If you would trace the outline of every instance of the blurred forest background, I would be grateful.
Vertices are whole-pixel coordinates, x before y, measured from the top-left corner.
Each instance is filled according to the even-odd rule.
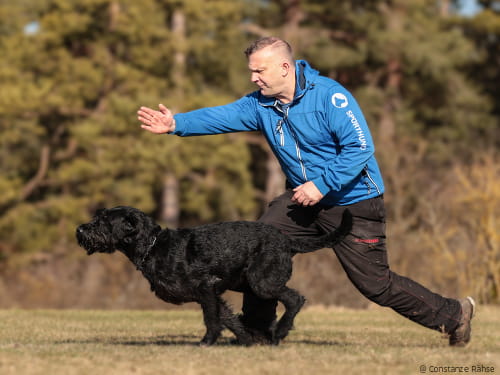
[[[75,0],[0,0],[0,307],[113,308],[169,308],[151,294],[146,282],[121,254],[88,256],[75,242],[75,226],[89,220],[97,208],[124,205],[136,206],[155,217],[163,226],[180,227],[220,221],[257,219],[270,199],[284,189],[284,181],[278,166],[259,134],[250,133],[188,138],[153,135],[140,129],[135,113],[141,104],[156,108],[161,102],[178,112],[230,102],[253,90],[243,52],[249,42],[261,36],[278,35],[291,42],[298,58],[306,59],[323,74],[341,82],[358,98],[376,141],[377,155],[386,183],[389,258],[394,271],[409,276],[440,293],[454,297],[471,294],[484,303],[500,303],[500,1],[479,0],[480,12],[467,16],[459,11],[464,2],[449,0]],[[296,257],[292,282],[311,302],[364,308],[369,304],[350,284],[331,249]]]

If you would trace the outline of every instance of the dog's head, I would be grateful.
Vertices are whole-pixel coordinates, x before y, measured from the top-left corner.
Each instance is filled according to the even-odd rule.
[[[121,206],[109,209],[102,209],[97,211],[93,219],[88,223],[78,226],[76,233],[78,244],[86,250],[89,255],[95,252],[111,253],[117,250],[123,250],[135,247],[141,241],[141,237],[149,237],[152,231],[158,231],[160,228],[145,214],[141,211],[132,207]]]

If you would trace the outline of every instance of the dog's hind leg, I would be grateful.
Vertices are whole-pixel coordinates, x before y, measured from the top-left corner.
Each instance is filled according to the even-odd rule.
[[[272,332],[272,343],[277,346],[281,340],[285,338],[293,327],[294,320],[296,316],[302,307],[305,302],[305,298],[296,291],[285,286],[282,292],[276,297],[285,307],[285,311],[283,315],[277,324]]]
[[[242,345],[249,346],[253,344],[253,340],[251,335],[246,331],[244,326],[238,316],[234,314],[230,307],[227,304],[219,295],[218,297],[219,303],[220,315],[221,323],[231,331],[236,337],[238,343]]]

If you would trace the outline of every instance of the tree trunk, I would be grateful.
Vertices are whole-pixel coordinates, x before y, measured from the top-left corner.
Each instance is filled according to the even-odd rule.
[[[170,108],[175,114],[177,105],[183,102],[184,95],[185,73],[185,66],[186,56],[185,51],[186,29],[186,20],[185,15],[182,9],[176,9],[173,13],[171,23],[172,32],[175,36],[177,49],[174,56],[174,86],[173,90],[175,94],[171,98],[175,100],[177,104]],[[163,188],[161,200],[161,206],[160,219],[169,227],[177,227],[180,214],[179,193],[179,182],[177,177],[172,173],[167,171],[164,177],[163,184]]]
[[[448,17],[450,13],[450,0],[441,0],[440,3],[440,13],[441,17]]]
[[[174,228],[178,227],[178,222],[180,210],[179,197],[179,185],[177,177],[171,173],[167,173],[163,181],[162,201],[161,212],[161,221],[165,223],[167,227]]]

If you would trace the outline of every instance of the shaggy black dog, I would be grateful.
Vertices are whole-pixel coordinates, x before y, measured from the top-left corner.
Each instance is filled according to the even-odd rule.
[[[149,217],[138,209],[120,206],[115,208],[99,210],[91,222],[78,226],[76,233],[78,243],[90,254],[96,252],[111,253],[118,250],[124,253],[136,266],[151,284],[151,290],[161,299],[170,303],[198,302],[202,308],[206,332],[200,344],[209,345],[214,344],[224,327],[232,331],[241,345],[250,345],[254,343],[252,335],[246,331],[238,316],[234,314],[221,297],[226,290],[243,292],[250,289],[259,297],[265,299],[278,299],[285,307],[285,312],[272,331],[271,343],[276,345],[287,336],[295,318],[305,301],[303,296],[286,286],[292,272],[292,256],[297,253],[304,253],[327,247],[331,247],[349,232],[353,220],[347,209],[342,222],[336,231],[315,239],[293,239],[272,226],[257,222],[236,221],[205,225],[188,229],[164,230]]]

